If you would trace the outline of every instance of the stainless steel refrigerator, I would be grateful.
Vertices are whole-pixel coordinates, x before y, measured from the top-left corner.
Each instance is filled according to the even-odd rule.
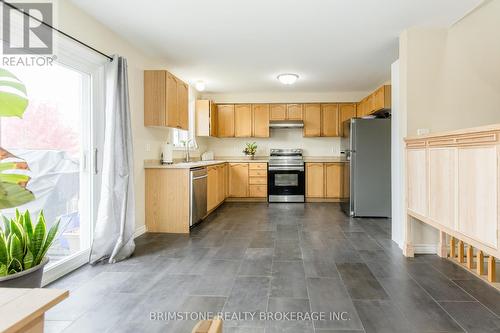
[[[343,124],[345,137],[343,141],[347,147],[345,151],[348,160],[344,182],[345,189],[349,188],[349,195],[342,203],[343,211],[350,216],[359,217],[391,217],[391,119],[365,119],[353,118]]]

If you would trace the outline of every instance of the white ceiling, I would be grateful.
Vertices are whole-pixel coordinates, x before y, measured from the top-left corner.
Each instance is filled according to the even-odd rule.
[[[207,84],[207,92],[222,93],[283,92],[287,91],[300,92],[363,91],[372,89],[390,78],[390,65],[398,56],[398,36],[401,31],[411,26],[449,26],[479,4],[480,0],[168,0],[71,0],[77,5],[151,56],[164,59],[171,71],[187,82],[193,83],[197,80],[204,80]],[[283,72],[292,72],[300,75],[299,81],[293,86],[283,86],[276,79],[276,75]]]

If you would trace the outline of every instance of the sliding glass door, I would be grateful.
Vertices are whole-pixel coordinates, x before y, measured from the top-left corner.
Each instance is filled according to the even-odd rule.
[[[31,179],[26,187],[33,192],[35,199],[28,203],[0,211],[6,217],[14,217],[16,209],[22,212],[29,209],[33,219],[43,211],[49,227],[58,220],[61,220],[59,236],[47,254],[50,259],[44,279],[46,283],[59,277],[88,261],[99,196],[100,172],[100,157],[104,128],[104,102],[103,66],[106,60],[98,56],[68,40],[60,40],[54,63],[50,66],[28,67],[20,66],[2,67],[15,75],[26,88],[26,94],[29,104],[22,118],[10,117],[0,118],[0,145],[18,158],[27,162]]]

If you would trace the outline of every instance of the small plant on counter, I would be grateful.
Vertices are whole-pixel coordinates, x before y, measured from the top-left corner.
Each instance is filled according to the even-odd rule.
[[[16,216],[12,219],[8,219],[3,216],[3,229],[0,227],[0,277],[15,274],[34,267],[41,263],[54,240],[59,227],[59,221],[53,224],[47,234],[46,223],[43,212],[40,213],[36,225],[33,225],[30,214],[28,210],[23,214],[16,210]]]
[[[257,146],[256,142],[252,142],[254,143],[247,143],[245,148],[243,151],[244,154],[253,158],[255,155],[257,150]]]

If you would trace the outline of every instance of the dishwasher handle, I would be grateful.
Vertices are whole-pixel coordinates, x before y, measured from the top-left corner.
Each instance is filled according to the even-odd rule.
[[[196,180],[206,178],[209,176],[207,175],[203,175],[201,176],[194,177],[191,179]]]

